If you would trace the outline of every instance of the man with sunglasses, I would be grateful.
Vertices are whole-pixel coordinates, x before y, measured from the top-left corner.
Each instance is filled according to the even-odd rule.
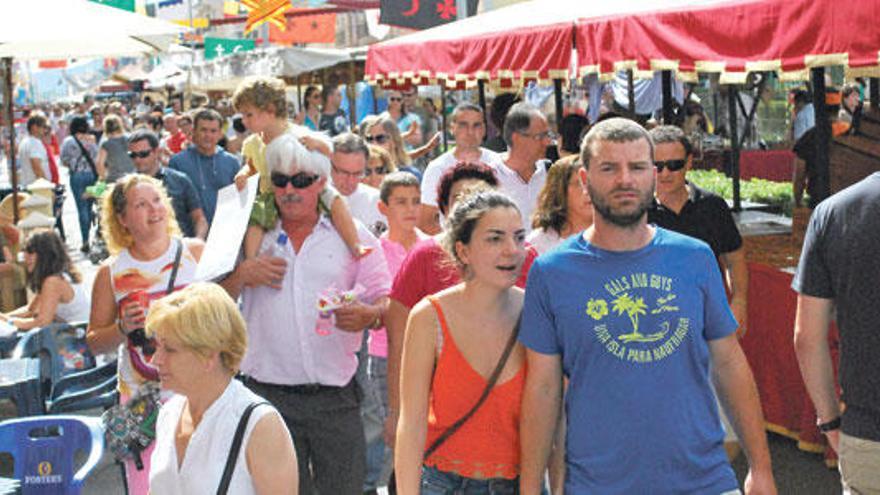
[[[175,216],[181,231],[185,237],[197,237],[201,239],[206,239],[208,228],[208,223],[201,205],[199,196],[191,180],[181,172],[162,166],[159,157],[159,150],[160,141],[154,133],[145,129],[138,129],[131,134],[128,139],[128,155],[131,159],[138,173],[154,177],[162,182],[171,201]]]
[[[379,241],[361,224],[356,222],[360,243],[373,251],[355,260],[328,216],[318,209],[318,199],[328,180],[327,158],[318,152],[298,156],[291,139],[278,142],[268,149],[266,157],[279,218],[274,228],[264,233],[259,256],[242,261],[222,283],[234,299],[241,295],[242,312],[249,329],[248,348],[241,365],[244,383],[256,393],[270,401],[279,410],[293,437],[299,465],[299,494],[360,495],[364,483],[366,447],[360,411],[361,396],[355,377],[364,329],[381,327],[391,281]],[[354,293],[354,301],[320,312],[318,300],[344,292]]]

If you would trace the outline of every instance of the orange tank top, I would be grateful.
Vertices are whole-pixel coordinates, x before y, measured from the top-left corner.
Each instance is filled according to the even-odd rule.
[[[427,466],[473,478],[516,478],[519,474],[520,453],[519,434],[520,407],[525,379],[526,367],[524,362],[518,372],[506,381],[497,383],[477,412],[424,462]],[[439,302],[431,296],[427,298],[436,310],[442,334],[443,342],[433,376],[429,401],[426,449],[450,426],[468,412],[478,400],[487,383],[487,379],[474,370],[461,353],[450,332]]]

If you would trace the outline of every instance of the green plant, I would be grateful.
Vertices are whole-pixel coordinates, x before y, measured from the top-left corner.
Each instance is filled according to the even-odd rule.
[[[787,216],[791,217],[793,204],[793,194],[791,182],[777,182],[754,178],[750,180],[741,180],[740,185],[741,198],[746,201],[765,204]],[[728,200],[733,200],[733,184],[732,179],[726,176],[721,172],[713,170],[693,170],[688,173],[688,180],[702,188],[710,191]]]

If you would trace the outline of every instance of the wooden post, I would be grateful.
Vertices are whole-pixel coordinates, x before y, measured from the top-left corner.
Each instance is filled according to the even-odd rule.
[[[628,69],[627,72],[628,108],[631,118],[635,118],[636,114],[635,98],[634,91],[634,76],[633,69]]]
[[[554,79],[554,94],[556,117],[556,132],[559,133],[561,128],[561,121],[563,117],[563,104],[562,87],[563,79]]]
[[[729,136],[731,145],[731,174],[733,182],[733,211],[738,212],[742,210],[741,204],[740,187],[740,169],[739,165],[740,153],[740,145],[738,133],[737,85],[727,85],[728,97]]]
[[[813,190],[819,197],[809,199],[812,206],[830,196],[830,158],[831,126],[825,102],[826,92],[824,66],[811,69],[813,96],[813,103],[815,114],[815,163],[814,161],[816,186]]]
[[[3,58],[4,82],[4,99],[6,114],[6,118],[9,134],[9,151],[7,160],[10,176],[13,199],[13,224],[17,224],[19,220],[18,174],[16,167],[14,113],[12,79],[13,63],[11,56]]]
[[[673,109],[672,80],[672,70],[664,70],[661,72],[662,92],[663,125],[672,125],[675,117]]]
[[[349,108],[350,125],[353,131],[356,127],[357,121],[356,110],[357,112],[356,103],[357,92],[356,87],[356,69],[354,60],[349,61],[349,82],[348,86]]]
[[[880,105],[880,78],[873,77],[870,78],[869,93],[869,98],[871,109],[875,111]]]
[[[441,107],[440,109],[441,113],[441,123],[443,130],[442,134],[443,150],[444,152],[448,151],[448,142],[446,128],[447,130],[446,101],[446,97],[445,80],[441,84],[441,99],[440,103]]]

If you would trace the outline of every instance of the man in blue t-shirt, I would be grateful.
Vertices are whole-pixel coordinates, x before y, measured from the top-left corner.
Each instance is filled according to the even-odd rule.
[[[710,379],[710,364],[714,384],[748,456],[751,469],[745,485],[747,493],[776,494],[758,394],[749,367],[735,336],[737,324],[730,311],[712,251],[704,242],[647,224],[646,212],[652,201],[656,176],[652,160],[653,146],[647,132],[634,122],[616,117],[595,125],[584,140],[580,180],[586,184],[594,205],[594,226],[538,259],[529,274],[520,338],[527,349],[528,372],[521,415],[521,485],[523,494],[538,494],[561,402],[563,374],[569,381],[566,393],[566,492],[595,494],[666,493],[727,494],[740,490],[723,447],[724,437]]]

